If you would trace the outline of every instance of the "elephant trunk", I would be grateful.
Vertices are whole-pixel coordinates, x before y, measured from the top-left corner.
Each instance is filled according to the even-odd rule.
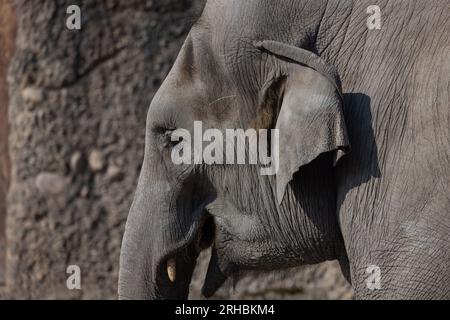
[[[202,218],[200,214],[183,215],[169,200],[174,199],[174,191],[161,173],[157,174],[148,162],[144,159],[144,165],[140,178],[134,201],[127,220],[121,250],[118,295],[120,299],[186,299],[188,295],[190,282],[199,251],[195,244],[202,222]]]

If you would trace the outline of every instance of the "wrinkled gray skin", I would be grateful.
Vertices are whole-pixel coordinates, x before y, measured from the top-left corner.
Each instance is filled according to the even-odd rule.
[[[355,289],[357,298],[450,298],[450,172],[449,43],[450,25],[448,1],[376,1],[382,12],[382,30],[368,30],[366,8],[374,1],[301,0],[295,1],[255,0],[210,0],[189,35],[172,70],[152,102],[148,113],[145,158],[135,198],[128,219],[122,247],[119,287],[119,298],[145,299],[186,298],[191,276],[199,250],[212,245],[213,251],[203,291],[206,296],[213,294],[226,278],[242,269],[274,269],[338,259],[344,273]],[[237,165],[174,165],[171,161],[170,131],[177,128],[192,129],[194,120],[202,120],[204,128],[280,128],[280,170],[276,176],[261,176],[257,166]],[[368,290],[366,267],[377,265],[381,272],[381,290]],[[166,270],[167,258],[176,258],[176,280],[170,283]],[[319,56],[307,58],[298,48],[313,52]],[[264,45],[255,41],[275,40]]]

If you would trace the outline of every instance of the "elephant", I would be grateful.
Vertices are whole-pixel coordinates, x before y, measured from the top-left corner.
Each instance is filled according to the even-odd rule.
[[[450,167],[449,48],[450,23],[447,1],[391,0],[370,1],[306,0],[207,0],[198,19],[192,27],[171,70],[151,102],[147,117],[145,154],[134,199],[127,220],[121,250],[118,292],[119,299],[187,299],[192,275],[199,252],[211,247],[211,256],[202,291],[208,298],[229,278],[244,270],[274,270],[337,259],[345,278],[351,283],[357,299],[450,299]],[[174,139],[174,132],[182,128],[191,133],[196,120],[205,127],[223,132],[228,129],[276,129],[279,134],[277,172],[271,175],[260,175],[261,164],[193,163],[173,164],[172,153],[184,139]],[[370,27],[372,4],[379,8],[379,27]]]

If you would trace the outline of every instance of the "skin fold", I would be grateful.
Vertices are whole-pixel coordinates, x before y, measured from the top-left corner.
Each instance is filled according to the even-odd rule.
[[[190,32],[171,71],[151,103],[147,120],[145,156],[134,201],[128,218],[121,251],[119,293],[120,299],[185,299],[198,253],[211,245],[212,254],[203,290],[206,296],[212,295],[225,279],[241,270],[258,269],[270,270],[337,259],[345,276],[352,284],[358,299],[427,299],[450,298],[450,172],[449,45],[450,23],[447,1],[384,0],[376,3],[381,9],[381,30],[370,30],[367,25],[369,1],[336,1],[208,0],[201,16]],[[202,121],[204,128],[280,129],[280,170],[275,176],[261,176],[257,165],[174,165],[171,160],[171,132],[179,127],[192,131],[194,121]],[[379,267],[381,283],[379,289],[370,289],[367,283],[369,266]]]

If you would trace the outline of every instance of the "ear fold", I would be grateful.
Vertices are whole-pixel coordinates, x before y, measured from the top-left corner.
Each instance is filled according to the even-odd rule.
[[[278,172],[276,178],[278,203],[281,203],[288,183],[292,180],[294,173],[301,167],[311,162],[321,154],[327,152],[334,152],[334,166],[340,158],[349,151],[350,146],[343,114],[343,101],[339,77],[334,69],[328,65],[318,56],[309,51],[273,41],[262,41],[254,45],[269,52],[287,61],[286,82],[284,86],[282,102],[276,125],[279,132],[279,144],[278,148],[279,154]]]

